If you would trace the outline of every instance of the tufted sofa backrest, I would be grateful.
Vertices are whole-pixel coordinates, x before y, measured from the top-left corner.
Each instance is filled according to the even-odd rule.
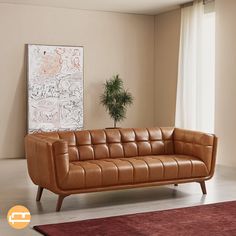
[[[97,159],[116,158],[126,158],[138,156],[158,155],[165,154],[173,154],[173,134],[174,128],[159,128],[155,128],[117,129],[92,130],[72,131],[68,131],[44,133],[35,134],[35,135],[44,136],[48,138],[62,139],[68,142],[68,146],[69,154],[70,161],[75,161],[80,160],[80,161]]]

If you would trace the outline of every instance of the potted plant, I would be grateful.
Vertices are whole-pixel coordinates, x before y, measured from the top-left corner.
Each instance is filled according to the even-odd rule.
[[[104,91],[100,99],[101,104],[105,107],[113,121],[114,121],[114,128],[118,127],[117,126],[117,122],[119,122],[125,119],[126,117],[127,106],[132,104],[133,102],[133,97],[131,93],[124,89],[123,81],[122,80],[119,76],[120,75],[115,75],[110,79],[105,82],[104,87]]]

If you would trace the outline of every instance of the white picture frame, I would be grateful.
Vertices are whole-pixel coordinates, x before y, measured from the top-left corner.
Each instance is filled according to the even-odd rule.
[[[56,46],[48,45],[28,44],[27,47],[28,55],[27,86],[28,90],[27,101],[28,112],[27,126],[28,133],[57,131],[72,130],[79,130],[83,128],[83,114],[84,110],[83,103],[84,71],[84,64],[83,60],[84,52],[83,47],[79,46]]]

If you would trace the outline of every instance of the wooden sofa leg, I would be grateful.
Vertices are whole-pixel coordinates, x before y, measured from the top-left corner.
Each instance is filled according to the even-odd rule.
[[[40,201],[44,187],[43,189],[42,187],[38,186],[37,194],[36,199],[36,201]]]
[[[207,194],[206,188],[205,181],[201,181],[200,183],[199,181],[201,188],[203,194]]]
[[[59,195],[58,198],[56,209],[57,212],[59,212],[61,208],[64,198],[68,196],[69,195]]]

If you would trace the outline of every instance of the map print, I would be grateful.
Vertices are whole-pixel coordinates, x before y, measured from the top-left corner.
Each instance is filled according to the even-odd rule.
[[[58,46],[28,45],[28,133],[32,133],[42,131],[75,130],[83,128],[83,47]]]

